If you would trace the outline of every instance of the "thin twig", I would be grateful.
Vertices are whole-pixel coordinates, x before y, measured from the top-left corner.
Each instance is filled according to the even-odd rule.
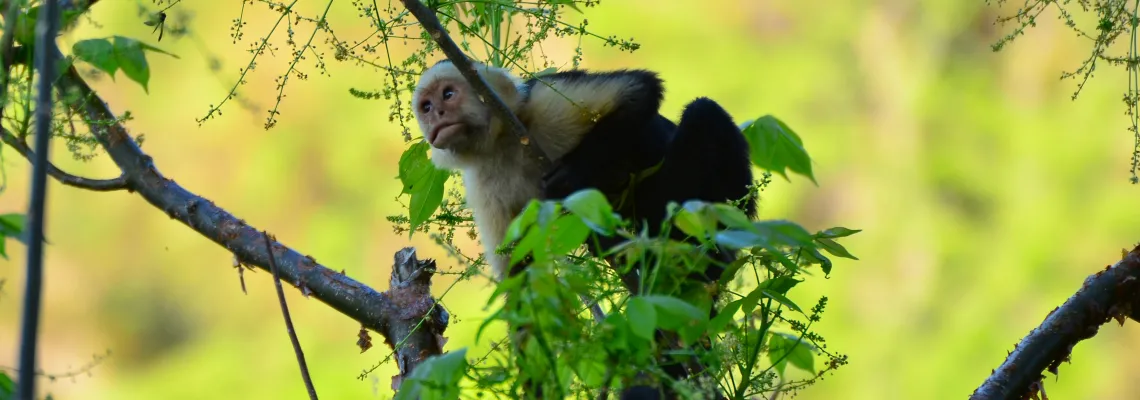
[[[78,188],[96,191],[111,191],[129,189],[125,175],[110,179],[94,179],[81,177],[73,175],[61,170],[52,163],[48,163],[47,168],[47,174],[51,176],[62,184]],[[23,156],[31,161],[34,157],[34,151],[12,133],[6,129],[0,128],[0,140],[14,149]]]
[[[94,354],[92,360],[84,365],[64,372],[56,373],[49,373],[42,370],[36,371],[36,375],[47,379],[52,382],[63,379],[70,379],[74,382],[76,378],[82,375],[90,376],[95,367],[99,365],[112,354],[108,349],[104,355]],[[0,369],[2,369],[18,373],[20,369],[1,365]]]
[[[526,128],[518,118],[478,73],[468,57],[464,55],[452,39],[445,33],[442,25],[433,11],[417,0],[401,0],[407,9],[411,12],[440,47],[447,57],[489,106],[494,114],[505,122],[509,130],[518,137],[520,143],[527,152],[537,159],[544,170],[549,168],[551,164],[546,152],[541,145],[528,136]]]
[[[22,400],[34,400],[37,340],[41,304],[43,247],[47,169],[52,117],[53,81],[47,78],[56,75],[55,56],[57,52],[55,38],[59,22],[59,5],[54,1],[48,1],[41,5],[36,28],[36,40],[35,69],[40,77],[37,83],[37,91],[35,115],[35,154],[32,171],[30,201],[27,222],[29,229],[24,299],[19,354],[19,367],[16,398]]]
[[[273,253],[272,246],[273,241],[267,232],[263,231],[264,240],[270,267],[274,279],[277,295],[288,333],[301,371],[302,377],[311,400],[317,400],[317,395],[308,370],[304,355],[295,331],[287,305],[279,275],[275,257]]]
[[[579,296],[581,301],[586,304],[588,304],[591,312],[595,321],[600,324],[604,321],[605,315],[597,301],[590,298],[585,295],[581,294]]]
[[[616,370],[615,366],[611,363],[607,368],[603,381],[604,383],[598,395],[597,400],[608,400],[610,390],[615,376]]]

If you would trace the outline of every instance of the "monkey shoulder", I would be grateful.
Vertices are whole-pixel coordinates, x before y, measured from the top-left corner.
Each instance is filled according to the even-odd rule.
[[[528,93],[528,103],[532,105],[534,110],[542,110],[546,116],[553,112],[579,115],[592,113],[604,115],[618,107],[631,103],[651,102],[655,110],[663,97],[663,82],[655,72],[637,69],[596,72],[585,70],[575,70],[560,72],[527,80],[524,85]]]
[[[646,70],[621,70],[598,72],[583,70],[571,70],[529,79],[523,83],[525,100],[519,116],[534,135],[539,136],[539,140],[549,144],[552,158],[558,158],[575,147],[580,139],[593,129],[601,118],[615,112],[623,113],[644,111],[645,115],[656,114],[663,97],[663,83],[656,73]]]

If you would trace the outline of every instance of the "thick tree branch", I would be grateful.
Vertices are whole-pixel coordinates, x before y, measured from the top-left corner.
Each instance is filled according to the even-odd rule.
[[[532,156],[538,160],[544,169],[548,169],[551,164],[546,151],[528,136],[526,128],[518,118],[477,72],[475,67],[446,33],[435,12],[417,0],[401,0],[407,9],[412,13],[440,47],[445,54],[481,97],[483,101],[490,106],[495,116],[505,121],[508,129],[518,137],[521,144]]]
[[[47,173],[59,182],[69,186],[95,191],[111,191],[128,189],[126,177],[122,176],[112,179],[94,179],[81,177],[70,174],[56,167],[54,164],[47,163]],[[27,145],[8,130],[0,127],[0,140],[14,149],[28,160],[32,160],[34,153]]]
[[[418,363],[429,356],[442,353],[443,332],[447,326],[448,316],[430,295],[430,280],[435,262],[415,260],[414,250],[406,249],[397,254],[397,260],[404,259],[418,267],[414,282],[407,282],[381,293],[340,273],[319,264],[312,258],[274,241],[272,246],[281,278],[310,295],[384,336],[390,345],[402,344],[396,348],[401,375],[411,372]],[[128,185],[148,202],[207,238],[233,252],[241,263],[256,266],[268,271],[270,262],[266,250],[266,241],[260,232],[212,202],[189,191],[161,174],[150,157],[142,151],[120,123],[104,101],[90,88],[73,67],[69,67],[57,81],[67,100],[72,98],[70,106],[83,116],[97,139],[113,160],[123,171]],[[397,265],[393,272],[394,282],[401,266]],[[56,58],[62,55],[56,50]]]
[[[1072,350],[1079,341],[1095,336],[1100,326],[1115,318],[1122,325],[1127,317],[1137,321],[1137,314],[1140,310],[1140,246],[1137,246],[1117,263],[1088,277],[1081,288],[1062,305],[1050,312],[1043,322],[1023,339],[1006,359],[971,396],[971,400],[1023,399],[1040,389],[1044,370],[1057,374],[1059,365],[1068,359]]]

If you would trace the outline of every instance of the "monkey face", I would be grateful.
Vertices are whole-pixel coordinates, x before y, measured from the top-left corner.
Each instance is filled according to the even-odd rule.
[[[474,152],[489,140],[487,133],[490,123],[490,113],[486,106],[481,103],[464,80],[445,78],[437,80],[422,88],[414,98],[417,118],[426,139],[433,148],[462,154]]]
[[[431,146],[431,161],[438,167],[448,169],[463,169],[502,151],[503,123],[493,116],[490,109],[453,64],[444,60],[425,71],[413,92],[412,105],[415,115],[425,139]],[[523,100],[519,90],[523,82],[502,69],[476,64],[477,71],[513,112],[520,108]]]

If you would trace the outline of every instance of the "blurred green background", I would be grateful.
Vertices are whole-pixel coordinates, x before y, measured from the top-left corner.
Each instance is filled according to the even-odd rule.
[[[586,11],[590,29],[604,36],[633,37],[643,48],[629,55],[587,39],[583,66],[591,68],[646,67],[660,71],[668,88],[662,113],[675,119],[686,102],[704,94],[722,103],[740,122],[772,112],[798,131],[814,159],[818,188],[802,177],[778,178],[762,199],[763,218],[791,218],[813,231],[838,225],[866,230],[844,243],[861,261],[839,260],[830,279],[811,279],[792,297],[807,305],[824,293],[832,300],[817,330],[829,338],[829,349],[850,355],[850,364],[798,396],[802,399],[959,399],[968,396],[1029,330],[1080,286],[1083,278],[1119,258],[1121,249],[1140,241],[1139,189],[1127,183],[1131,138],[1121,100],[1127,77],[1104,65],[1076,102],[1070,99],[1077,82],[1057,79],[1088,56],[1089,46],[1047,12],[1027,35],[997,54],[988,46],[1012,28],[992,25],[1000,10],[981,1],[851,1],[808,4],[789,0],[674,2],[610,0]],[[151,56],[150,95],[121,75],[92,82],[115,110],[133,112],[132,134],[145,134],[144,147],[167,176],[329,266],[380,289],[386,288],[393,251],[412,244],[447,268],[454,264],[428,240],[395,235],[385,217],[401,212],[395,163],[403,147],[398,127],[388,122],[388,103],[351,98],[347,89],[379,90],[383,74],[334,61],[327,46],[321,47],[331,78],[306,63],[307,80],[291,79],[276,129],[261,128],[277,94],[273,79],[288,66],[289,48],[281,46],[263,59],[222,116],[200,126],[194,121],[223,98],[249,60],[250,42],[266,34],[277,16],[260,3],[245,6],[245,39],[236,46],[228,35],[241,2],[182,2],[175,9],[192,12],[191,37],[156,41],[132,2],[104,2],[95,6],[91,19],[61,40],[64,47],[80,39],[117,34],[141,38],[182,57]],[[50,374],[75,370],[109,349],[113,355],[86,375],[43,383],[59,399],[301,399],[306,398],[267,272],[246,273],[249,295],[242,294],[230,254],[131,194],[88,192],[50,183],[41,364]],[[363,381],[356,375],[388,355],[377,334],[374,348],[362,355],[355,344],[358,325],[319,302],[288,289],[291,310],[319,393],[325,398],[390,398],[391,362]],[[1049,396],[1060,399],[1134,399],[1140,387],[1140,327],[1107,325],[1095,339],[1080,344],[1058,379],[1046,378]],[[483,355],[488,341],[473,342],[491,286],[484,280],[458,284],[443,300],[453,316],[447,349],[473,345],[470,355]],[[0,303],[0,363],[14,368],[25,248],[11,240]],[[5,148],[6,189],[0,197],[0,212],[26,211],[29,170],[26,161]],[[336,2],[328,17],[341,38],[362,38],[369,32],[350,2]],[[88,176],[111,177],[117,170],[105,156],[87,163],[71,160],[60,142],[51,155],[63,169]],[[572,55],[572,41],[545,45],[546,53],[563,62]],[[316,15],[327,3],[301,0],[304,15]],[[447,289],[452,277],[436,278],[437,294]],[[299,42],[311,33],[311,24],[296,28]]]

